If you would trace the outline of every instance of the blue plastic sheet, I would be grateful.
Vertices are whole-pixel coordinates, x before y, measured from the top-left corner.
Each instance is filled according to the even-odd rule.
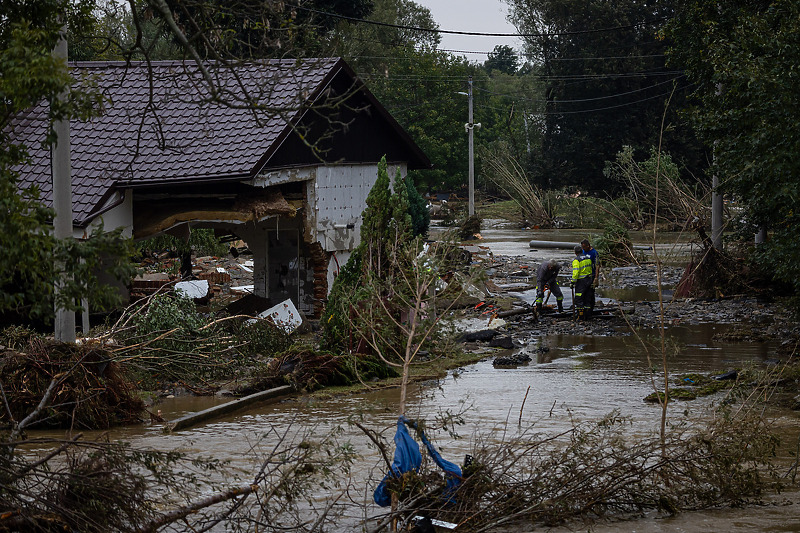
[[[398,477],[407,472],[419,469],[421,462],[421,455],[419,447],[416,441],[412,438],[404,424],[406,420],[402,415],[398,420],[397,425],[397,430],[394,438],[395,448],[394,459],[390,469],[374,492],[373,498],[376,504],[382,507],[388,507],[391,503],[391,496],[386,486],[389,479],[393,477]]]
[[[403,416],[399,416],[397,424],[397,429],[394,439],[396,448],[393,462],[390,469],[374,492],[373,498],[376,504],[382,507],[391,506],[391,496],[386,486],[389,479],[393,477],[397,477],[412,470],[418,471],[421,464],[421,456],[419,446],[409,433],[405,426],[406,422],[414,427],[416,426]],[[462,474],[460,467],[444,459],[428,440],[422,431],[420,436],[429,454],[433,460],[445,473],[446,482],[445,497],[452,502],[452,493],[461,482]]]
[[[428,453],[439,468],[443,470],[445,474],[446,483],[446,487],[444,495],[451,503],[454,502],[452,495],[455,490],[461,482],[462,478],[462,472],[459,466],[442,458],[439,453],[428,440],[422,431],[420,436],[427,449]]]

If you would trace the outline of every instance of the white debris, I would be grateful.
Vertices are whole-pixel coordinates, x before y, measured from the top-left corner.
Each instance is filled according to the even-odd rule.
[[[254,285],[247,285],[232,287],[230,287],[230,292],[234,294],[248,294],[254,292]]]
[[[206,280],[193,280],[180,282],[175,284],[175,292],[183,297],[193,299],[198,299],[206,297],[209,291],[209,282]]]
[[[296,330],[302,323],[302,317],[294,305],[290,298],[258,314],[256,318],[265,319],[271,319],[274,324],[289,334]],[[253,319],[248,321],[248,323],[253,323],[257,321]]]

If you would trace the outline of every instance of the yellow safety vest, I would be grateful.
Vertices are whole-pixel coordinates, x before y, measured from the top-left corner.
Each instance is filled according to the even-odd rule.
[[[592,265],[591,258],[587,255],[582,255],[580,256],[576,256],[572,263],[572,280],[575,281],[592,275]]]

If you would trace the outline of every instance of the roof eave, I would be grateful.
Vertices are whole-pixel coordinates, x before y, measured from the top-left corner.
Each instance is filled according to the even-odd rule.
[[[363,93],[372,105],[411,150],[417,161],[409,161],[409,170],[420,169],[431,169],[433,165],[427,156],[405,130],[371,92],[353,70],[342,58],[338,58],[336,62],[307,99],[315,104],[340,72],[345,72],[354,83],[357,89]],[[252,172],[252,177],[256,176],[264,170],[272,157],[291,134],[295,125],[299,123],[309,110],[300,108],[292,118],[278,137],[272,144],[255,166]]]

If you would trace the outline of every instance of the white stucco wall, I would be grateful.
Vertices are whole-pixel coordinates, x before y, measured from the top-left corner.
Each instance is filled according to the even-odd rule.
[[[102,223],[106,231],[110,231],[122,227],[123,229],[122,235],[129,238],[132,236],[133,222],[133,214],[132,193],[126,190],[117,192],[109,199],[106,205],[112,205],[122,199],[121,203],[91,220],[86,228],[74,228],[73,233],[74,237],[79,239],[88,237],[94,229]]]

